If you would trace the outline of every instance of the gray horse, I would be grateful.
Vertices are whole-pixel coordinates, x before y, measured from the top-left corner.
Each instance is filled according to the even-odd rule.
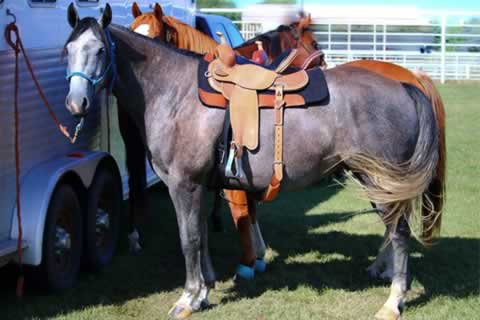
[[[376,316],[380,319],[398,319],[400,315],[399,307],[404,303],[408,285],[407,281],[408,239],[413,221],[419,221],[420,231],[416,235],[427,243],[439,228],[442,201],[443,181],[437,173],[442,166],[442,127],[429,100],[417,89],[353,67],[338,67],[324,72],[331,93],[328,105],[286,110],[284,133],[284,170],[283,191],[301,189],[316,183],[337,168],[347,168],[369,198],[383,214],[393,257],[393,277],[390,296]],[[176,212],[182,248],[186,265],[186,281],[183,293],[169,313],[174,318],[183,318],[207,306],[209,288],[214,284],[215,278],[208,247],[207,218],[202,206],[203,196],[208,187],[214,187],[212,177],[217,169],[215,157],[216,143],[222,132],[224,110],[203,107],[198,98],[196,70],[202,57],[168,47],[116,25],[111,25],[111,10],[108,4],[99,20],[88,18],[80,19],[72,4],[68,11],[68,20],[73,30],[65,46],[68,62],[69,93],[66,99],[66,107],[75,117],[86,117],[96,92],[111,85],[119,107],[126,111],[140,131],[155,170],[168,187]],[[274,148],[273,110],[262,110],[260,118],[260,147],[253,153],[244,153],[246,179],[234,180],[220,187],[260,192],[266,188],[271,180]]]

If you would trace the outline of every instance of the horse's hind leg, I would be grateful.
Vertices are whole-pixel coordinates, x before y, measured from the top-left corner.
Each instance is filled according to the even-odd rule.
[[[223,230],[223,223],[221,213],[222,204],[222,200],[220,194],[220,190],[215,190],[214,193],[214,202],[212,211],[210,216],[213,226],[213,230],[216,232],[222,232]]]
[[[211,266],[207,248],[208,246],[206,232],[206,214],[201,212],[201,205],[203,194],[205,190],[203,186],[187,180],[178,180],[172,172],[169,180],[169,192],[176,211],[178,225],[181,242],[182,251],[185,257],[186,273],[186,280],[184,289],[182,295],[169,312],[169,315],[176,319],[183,319],[189,316],[193,312],[208,306],[208,295],[209,287],[206,283],[214,281],[212,270],[208,270]]]
[[[264,259],[266,251],[266,247],[260,228],[257,218],[256,211],[256,200],[253,194],[247,194],[249,215],[250,219],[251,225],[250,229],[251,235],[250,234],[252,240],[256,256],[255,267],[254,267],[256,272],[265,272],[266,268],[266,263]]]
[[[137,128],[130,117],[123,108],[119,106],[118,111],[118,117],[120,133],[124,142],[126,154],[126,164],[129,175],[129,203],[129,236],[130,252],[137,253],[141,250],[140,241],[140,237],[138,229],[138,217],[144,216],[147,208],[146,187],[146,177],[145,148]]]
[[[234,223],[238,231],[242,252],[240,263],[237,268],[235,277],[236,279],[240,278],[249,280],[254,278],[254,266],[256,257],[251,235],[251,225],[249,213],[249,206],[246,192],[242,190],[224,190],[226,199],[228,203]]]
[[[400,319],[400,309],[404,304],[408,287],[408,239],[410,232],[407,222],[402,218],[401,218],[395,230],[390,230],[388,235],[391,242],[393,261],[393,277],[390,291],[390,295],[388,299],[375,317],[376,319],[385,320],[396,320]]]
[[[373,279],[378,279],[391,281],[393,277],[393,255],[391,242],[389,240],[389,232],[387,228],[384,235],[384,240],[380,248],[377,256],[374,261],[367,269],[369,276]],[[377,210],[378,210],[380,215],[382,215],[384,211],[384,207],[382,205],[378,205],[372,202],[372,207]]]
[[[387,229],[384,236],[384,241],[375,260],[367,269],[368,274],[372,279],[376,279],[387,280],[391,281],[393,277],[393,259],[392,244],[388,239],[389,233]]]

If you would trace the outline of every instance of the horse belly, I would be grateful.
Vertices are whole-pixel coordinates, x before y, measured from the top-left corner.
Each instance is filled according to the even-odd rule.
[[[297,190],[316,183],[332,169],[338,161],[333,152],[333,139],[335,132],[335,126],[332,111],[326,106],[318,106],[306,108],[291,108],[285,110],[284,119],[283,149],[284,175],[282,182],[282,191]],[[260,128],[259,147],[253,151],[245,151],[243,158],[243,168],[247,177],[238,181],[232,181],[228,184],[232,186],[254,191],[264,190],[272,180],[274,157],[274,111],[270,109],[262,109],[260,113]]]

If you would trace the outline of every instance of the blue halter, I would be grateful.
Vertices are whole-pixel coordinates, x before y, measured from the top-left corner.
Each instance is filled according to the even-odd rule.
[[[112,92],[113,87],[116,77],[117,73],[116,66],[116,54],[115,56],[116,47],[115,43],[111,39],[110,31],[107,29],[105,29],[105,33],[110,49],[110,61],[106,68],[105,68],[100,76],[96,77],[91,77],[86,74],[82,72],[70,72],[69,74],[67,69],[66,79],[69,80],[73,77],[76,76],[80,77],[88,81],[93,87],[95,92],[96,92],[100,89],[96,87],[99,84],[103,84],[105,77],[110,70],[112,71],[112,78],[110,82],[109,88],[109,92]]]

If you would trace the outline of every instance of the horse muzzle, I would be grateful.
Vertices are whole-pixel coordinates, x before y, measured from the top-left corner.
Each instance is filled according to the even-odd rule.
[[[90,105],[90,101],[88,97],[84,95],[79,95],[71,94],[71,93],[67,95],[66,100],[66,107],[69,112],[75,117],[81,118],[86,116],[88,112]]]

